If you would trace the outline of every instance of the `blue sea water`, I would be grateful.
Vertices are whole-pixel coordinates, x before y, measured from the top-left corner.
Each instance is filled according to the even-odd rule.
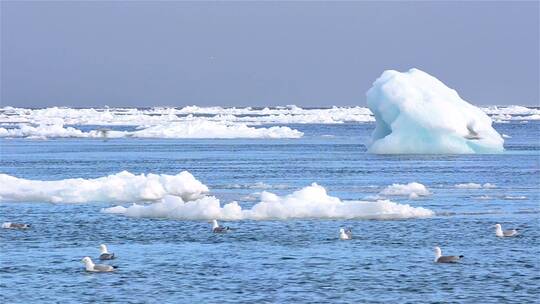
[[[249,207],[258,182],[276,187],[265,190],[280,194],[287,194],[315,182],[325,187],[330,194],[343,200],[364,198],[393,183],[419,182],[427,186],[433,194],[419,199],[396,197],[393,201],[431,209],[437,214],[431,218],[400,220],[330,220],[242,221],[226,223],[235,231],[222,235],[211,234],[208,222],[131,218],[99,212],[106,204],[0,203],[0,221],[29,222],[33,227],[25,231],[0,229],[0,302],[5,303],[94,303],[117,302],[140,303],[518,303],[539,303],[540,290],[540,122],[521,123],[494,124],[498,131],[507,135],[504,154],[478,155],[368,155],[365,145],[375,124],[288,125],[305,133],[302,139],[199,140],[119,139],[105,141],[85,139],[54,139],[50,140],[0,139],[0,172],[27,179],[52,180],[71,178],[94,178],[120,172],[176,174],[186,169],[206,185],[223,203],[235,200]],[[119,257],[110,263],[119,267],[116,273],[86,273],[80,260],[87,255],[97,259],[100,243],[106,243]],[[433,248],[437,244],[443,249],[443,254],[462,254],[466,257],[457,265],[434,264]],[[492,226],[496,223],[521,229],[518,238],[496,239]],[[457,189],[454,185],[468,182],[496,184],[494,189]],[[352,227],[355,237],[352,241],[337,241],[339,227]]]

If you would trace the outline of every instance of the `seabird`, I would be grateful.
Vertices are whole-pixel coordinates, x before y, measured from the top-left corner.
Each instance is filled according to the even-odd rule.
[[[472,125],[470,124],[468,124],[467,127],[468,132],[469,132],[464,138],[471,140],[477,140],[481,139],[481,138],[475,130],[474,130]]]
[[[114,253],[109,253],[105,244],[101,244],[100,247],[100,253],[101,251],[99,258],[101,260],[111,260],[115,258],[115,257]]]
[[[99,130],[98,128],[98,134],[105,140],[103,141],[107,141],[108,137],[108,136],[110,129],[104,128],[100,128]]]
[[[118,267],[114,266],[107,265],[101,264],[94,264],[90,257],[85,257],[81,260],[85,265],[85,270],[88,272],[110,272],[114,271]]]
[[[502,230],[502,226],[499,224],[495,224],[494,227],[496,228],[495,232],[497,237],[512,237],[517,235],[518,233],[517,229]]]
[[[457,256],[442,256],[442,253],[440,248],[439,247],[435,247],[435,262],[440,263],[455,263],[459,261],[460,259],[464,257],[463,255]]]
[[[339,239],[342,240],[351,240],[352,238],[352,230],[350,229],[344,230],[346,229],[340,228],[339,235]]]
[[[1,228],[8,229],[26,229],[30,228],[30,225],[28,224],[18,223],[6,222],[1,225]]]
[[[212,224],[213,224],[212,228],[212,232],[215,233],[225,233],[229,231],[229,227],[227,226],[220,226],[217,221],[218,220],[214,220],[216,219],[212,220]]]

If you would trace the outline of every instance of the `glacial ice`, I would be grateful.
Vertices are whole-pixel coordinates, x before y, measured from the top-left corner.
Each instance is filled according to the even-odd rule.
[[[39,202],[62,203],[81,203],[96,202],[113,203],[139,201],[154,201],[159,200],[169,195],[173,195],[185,200],[193,200],[201,197],[208,191],[207,187],[185,170],[177,175],[155,174],[143,174],[137,175],[124,171],[113,175],[92,179],[77,178],[51,181],[31,180],[15,177],[5,174],[0,174],[0,202]]]
[[[277,220],[314,218],[325,219],[396,219],[429,217],[434,214],[431,210],[420,207],[413,207],[407,204],[399,204],[388,200],[372,201],[343,201],[336,197],[329,196],[325,188],[314,183],[310,186],[303,188],[288,195],[280,196],[270,192],[262,191],[259,202],[248,209],[243,209],[236,201],[221,206],[219,200],[211,195],[194,201],[184,202],[180,197],[167,196],[162,201],[148,205],[136,204],[127,207],[119,206],[101,209],[105,213],[117,214],[134,217],[166,218],[188,220],[207,220],[211,219],[230,220]]]
[[[376,124],[369,147],[369,152],[377,154],[445,154],[487,153],[503,152],[503,138],[493,129],[491,119],[480,109],[461,99],[457,92],[451,89],[434,77],[418,69],[411,69],[402,73],[392,70],[385,71],[373,84],[367,93],[367,103],[370,109],[374,113]]]

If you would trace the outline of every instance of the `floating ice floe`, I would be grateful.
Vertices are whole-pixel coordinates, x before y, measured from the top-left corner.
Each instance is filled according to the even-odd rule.
[[[55,107],[40,109],[29,109],[8,107],[0,108],[0,123],[54,124],[75,125],[129,125],[133,126],[146,125],[156,125],[200,119],[219,122],[255,124],[304,124],[308,123],[333,124],[348,122],[372,122],[374,119],[369,109],[362,107],[337,107],[313,109],[305,109],[295,106],[255,109],[250,107],[244,108],[233,108],[188,106],[183,108],[166,108],[158,107],[147,109],[128,108],[78,109]]]
[[[260,128],[250,127],[244,124],[228,124],[217,122],[202,120],[194,120],[192,121],[178,122],[161,125],[152,126],[134,131],[94,130],[86,132],[70,127],[65,127],[62,125],[43,125],[35,126],[20,124],[18,128],[0,128],[0,137],[37,139],[56,138],[120,138],[124,137],[145,138],[179,138],[201,139],[205,138],[220,139],[245,138],[299,138],[303,136],[302,132],[286,127],[280,126],[276,126],[265,128]]]
[[[417,154],[452,154],[475,153],[495,153],[503,151],[503,138],[493,129],[491,119],[480,109],[461,99],[457,92],[449,88],[436,78],[418,69],[413,69],[403,73],[391,70],[385,71],[374,83],[367,93],[367,103],[376,118],[376,128],[372,135],[372,140],[369,146],[369,152],[379,154],[398,154],[402,153]]]
[[[51,181],[31,180],[14,177],[6,174],[0,174],[0,201],[9,202],[39,202],[62,203],[114,202],[151,201],[159,200],[168,195],[174,195],[185,200],[190,200],[202,197],[204,193],[208,192],[208,188],[185,170],[177,175],[155,174],[147,174],[135,175],[125,171],[116,174],[94,179],[77,178]]]
[[[400,204],[385,200],[373,202],[361,201],[343,201],[336,197],[329,196],[324,188],[316,184],[312,184],[288,195],[281,196],[268,192],[261,192],[260,202],[245,210],[236,201],[221,206],[219,200],[213,196],[209,196],[196,200],[186,202],[177,196],[167,196],[162,201],[148,205],[136,204],[127,207],[119,206],[102,209],[103,213],[119,214],[132,217],[166,218],[188,220],[209,220],[213,219],[228,220],[277,220],[314,218],[327,219],[396,219],[429,217],[434,214],[431,210],[420,207],[413,207],[407,204]]]
[[[464,183],[460,184],[457,184],[453,187],[460,189],[492,189],[497,187],[496,185],[489,183],[480,184],[476,183]]]
[[[61,107],[55,107],[40,109],[29,109],[9,107],[0,108],[0,124],[6,124],[21,123],[37,125],[43,124],[50,125],[88,125],[109,126],[113,125],[134,126],[143,126],[165,125],[171,123],[202,119],[209,121],[233,123],[244,123],[249,125],[268,124],[328,124],[351,123],[364,123],[376,121],[369,108],[359,106],[349,107],[312,108],[306,109],[297,106],[291,105],[284,107],[267,107],[260,109],[248,107],[243,108],[229,107],[210,107],[188,106],[182,108],[166,107],[158,107],[141,109],[135,108],[97,108],[77,109]],[[540,120],[540,109],[517,106],[491,106],[481,109],[497,122],[508,122],[514,120]]]
[[[430,191],[422,184],[415,182],[405,184],[393,184],[387,187],[380,192],[381,195],[394,196],[407,196],[412,199],[417,198],[421,196],[427,196],[431,195]]]

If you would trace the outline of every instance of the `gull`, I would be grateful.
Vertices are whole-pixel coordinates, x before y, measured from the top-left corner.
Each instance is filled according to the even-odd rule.
[[[8,229],[26,229],[30,228],[30,225],[28,224],[18,223],[6,222],[1,225],[1,228]]]
[[[225,233],[229,231],[229,227],[227,226],[220,226],[217,221],[218,220],[214,220],[216,219],[212,220],[212,232],[215,233]]]
[[[468,132],[469,132],[464,138],[471,140],[478,140],[482,138],[478,135],[478,133],[473,128],[472,124],[468,124],[467,127]]]
[[[339,235],[339,239],[342,240],[351,240],[352,238],[352,230],[350,229],[344,230],[346,229],[340,228]]]
[[[517,235],[518,233],[517,229],[502,230],[502,226],[499,224],[495,224],[494,227],[496,228],[495,233],[497,237],[512,237]]]
[[[442,256],[442,254],[441,250],[438,246],[434,248],[435,250],[435,262],[440,263],[455,263],[459,261],[460,259],[464,257],[463,255],[457,256]]]
[[[85,265],[85,270],[88,272],[113,272],[118,267],[108,265],[100,264],[94,264],[90,257],[85,257],[81,260]]]
[[[99,259],[102,260],[111,260],[115,258],[115,257],[114,253],[109,253],[105,244],[101,244],[100,247],[100,254]]]

